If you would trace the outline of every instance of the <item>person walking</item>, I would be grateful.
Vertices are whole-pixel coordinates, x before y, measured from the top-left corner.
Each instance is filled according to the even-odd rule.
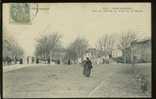
[[[90,77],[91,71],[91,70],[93,67],[92,68],[92,63],[90,59],[87,57],[85,63],[84,64],[84,68],[83,73],[86,77]]]

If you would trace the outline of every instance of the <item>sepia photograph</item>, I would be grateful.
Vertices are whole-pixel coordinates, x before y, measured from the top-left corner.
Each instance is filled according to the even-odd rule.
[[[2,59],[3,65],[3,97],[6,98],[77,98],[96,98],[100,97],[105,98],[112,98],[117,97],[122,98],[126,97],[135,98],[139,97],[148,98],[152,98],[152,76],[151,78],[152,71],[151,65],[152,61],[151,56],[152,52],[151,47],[151,3],[142,3],[2,3],[2,22],[3,20],[2,27],[3,31],[2,35],[3,55]]]

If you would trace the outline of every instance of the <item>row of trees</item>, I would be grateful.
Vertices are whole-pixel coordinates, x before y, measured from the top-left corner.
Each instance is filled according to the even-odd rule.
[[[60,56],[57,55],[62,55],[57,53],[64,53],[64,59],[66,60],[71,59],[75,62],[78,57],[82,57],[86,50],[87,50],[88,46],[88,41],[82,38],[78,38],[73,42],[69,45],[69,47],[65,49],[62,45],[61,42],[61,35],[60,35],[56,33],[52,33],[54,34],[44,36],[36,41],[38,42],[37,44],[35,54],[38,57],[47,59],[48,58],[55,59]]]
[[[37,44],[35,54],[37,57],[42,57],[47,58],[54,55],[58,50],[63,48],[61,44],[61,36],[56,33],[54,33],[54,34],[46,36],[44,36],[36,41],[39,42]]]
[[[57,34],[58,33],[53,33],[53,34],[45,36],[44,36],[37,41],[38,43],[36,47],[36,53],[35,51],[36,56],[41,57],[42,57],[49,58],[47,57],[55,58],[55,53],[59,53],[57,52],[62,50],[60,49],[64,49],[62,45],[61,44],[61,35]],[[78,58],[82,58],[89,46],[88,41],[86,39],[78,37],[64,50],[65,54],[65,59],[72,59],[74,61],[78,59]],[[113,49],[116,44],[116,40],[113,37],[113,35],[109,35],[108,34],[104,35],[97,41],[96,48],[97,49],[101,51],[100,55],[111,55]],[[118,47],[122,52],[124,56],[123,56],[126,63],[126,59],[128,55],[126,50],[129,46],[130,48],[131,43],[136,40],[136,34],[132,32],[128,32],[126,33],[122,33],[121,38],[120,36]]]
[[[74,42],[73,41],[67,49],[65,57],[68,59],[73,59],[73,61],[76,61],[78,57],[79,58],[83,58],[83,56],[85,53],[85,52],[89,46],[88,41],[86,39],[82,38],[77,38]]]
[[[123,56],[121,57],[124,62],[125,63],[126,63],[130,60],[131,56],[131,53],[130,48],[133,41],[134,43],[137,39],[137,36],[135,32],[125,32],[127,33],[122,33],[119,38],[120,39],[116,39],[116,41],[113,37],[113,35],[109,35],[107,34],[103,36],[98,40],[97,45],[97,49],[101,50],[103,53],[100,54],[104,55],[108,56],[106,55],[111,55],[112,51],[114,47],[115,46],[122,51]]]

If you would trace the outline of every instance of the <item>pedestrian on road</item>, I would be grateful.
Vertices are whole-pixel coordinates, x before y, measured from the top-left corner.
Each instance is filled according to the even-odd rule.
[[[27,56],[27,64],[29,64],[29,56]]]
[[[84,64],[84,68],[83,73],[86,77],[90,77],[92,67],[92,63],[90,59],[87,57],[85,63]]]
[[[36,59],[36,64],[40,63],[39,62],[39,58]]]
[[[68,59],[68,65],[72,64],[71,63],[70,59]]]
[[[48,64],[50,64],[50,57],[48,57]]]
[[[20,58],[20,64],[23,64],[23,60],[24,59]]]
[[[15,64],[17,64],[18,58],[17,60],[17,56],[15,56]]]
[[[32,58],[32,62],[33,64],[35,60],[33,56]]]

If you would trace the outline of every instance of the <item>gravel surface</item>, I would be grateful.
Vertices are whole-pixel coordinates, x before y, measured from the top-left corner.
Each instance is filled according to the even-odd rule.
[[[43,98],[64,97],[150,97],[150,95],[144,95],[140,90],[138,87],[138,83],[134,77],[134,74],[132,70],[132,66],[130,65],[118,64],[105,64],[101,65],[94,65],[91,77],[89,78],[84,77],[82,74],[83,69],[81,65],[42,65],[30,66],[22,68],[16,70],[8,71],[3,73],[3,90],[4,98]],[[151,67],[152,66],[148,65],[144,67],[151,68]],[[150,69],[146,72],[151,72]]]

